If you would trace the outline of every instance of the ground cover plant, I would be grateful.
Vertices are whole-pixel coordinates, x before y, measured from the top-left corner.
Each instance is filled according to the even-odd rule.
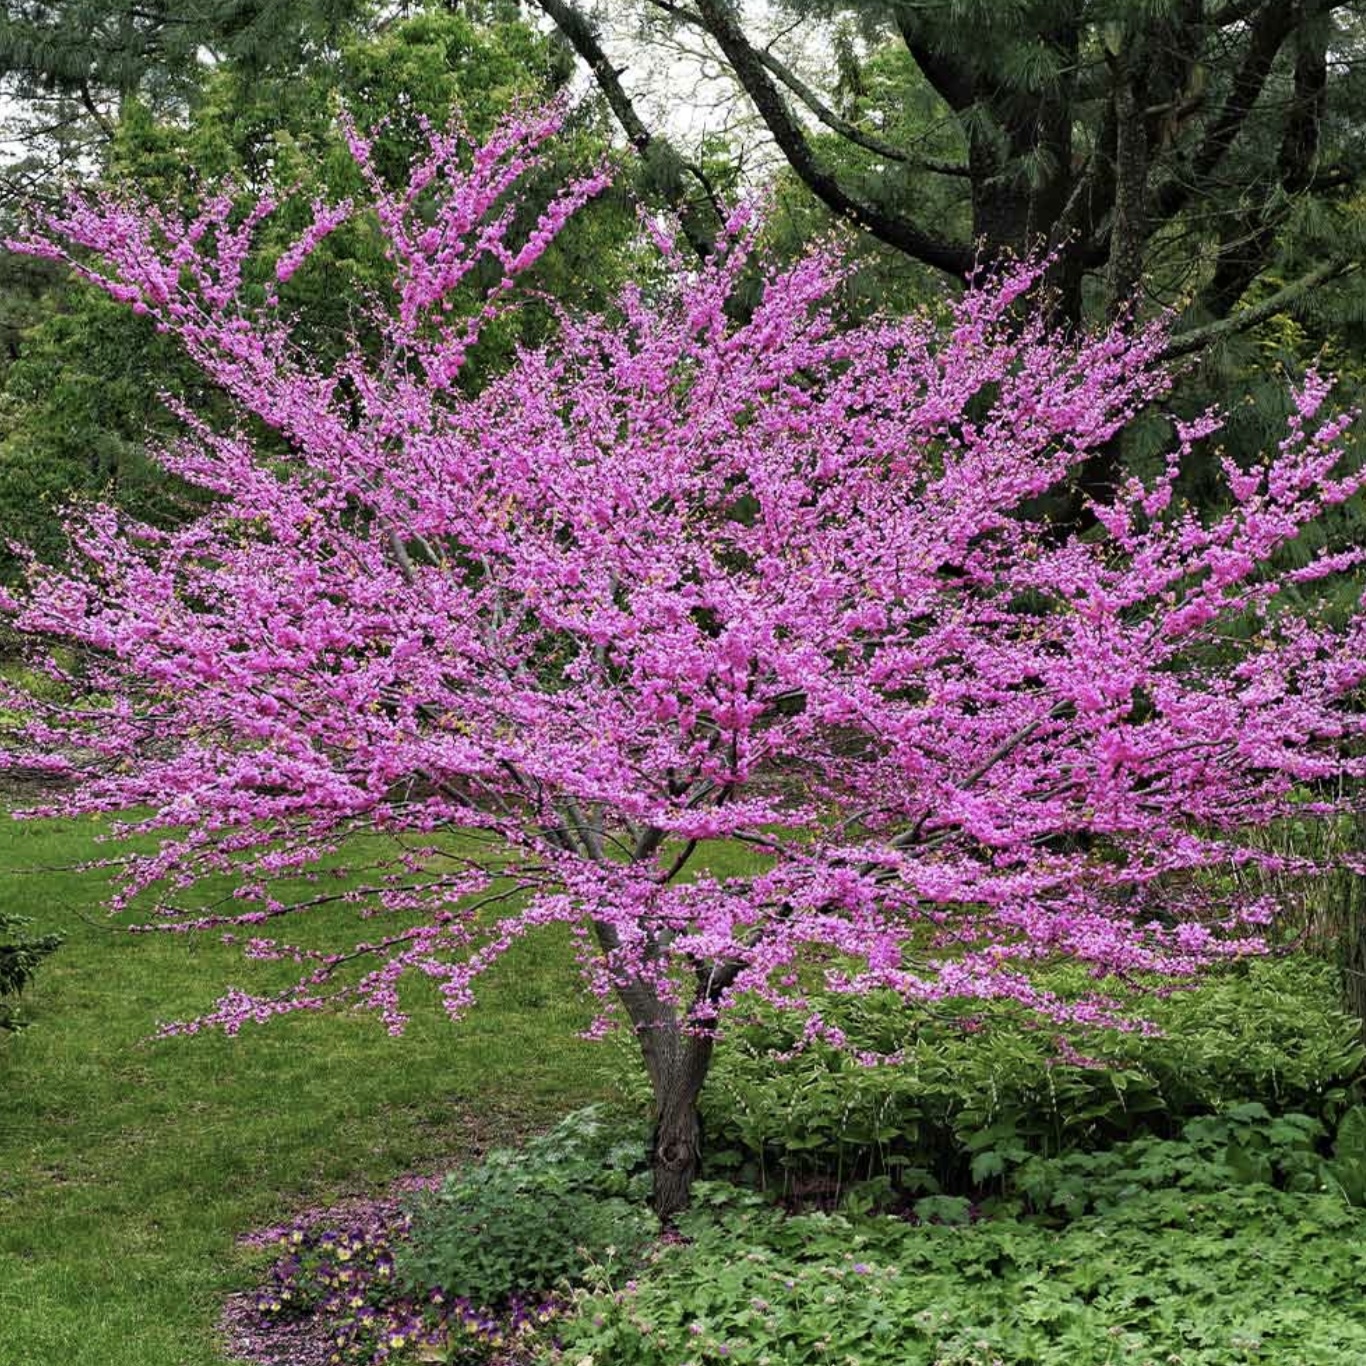
[[[1174,1138],[1186,1120],[1242,1103],[1258,1103],[1276,1112],[1305,1111],[1331,1127],[1354,1102],[1364,1055],[1359,1022],[1335,1004],[1336,972],[1331,964],[1298,955],[1246,961],[1203,979],[1199,987],[1155,995],[1143,1008],[1157,1032],[1065,1028],[1039,1021],[1010,1001],[979,1006],[968,1020],[957,1012],[910,1006],[889,994],[822,999],[821,1015],[839,1028],[846,1044],[838,1048],[819,1041],[800,1047],[803,1020],[762,1006],[732,1020],[702,1107],[710,1140],[709,1173],[741,1172],[746,1180],[783,1193],[836,1195],[851,1183],[880,1176],[908,1194],[974,1189],[1025,1158],[1101,1148],[1143,1134]],[[1051,968],[1041,978],[1061,988],[1072,969]],[[882,1057],[877,1067],[860,1064],[858,1054]]]
[[[718,1191],[719,1216],[701,1211],[683,1221],[692,1241],[661,1248],[654,1266],[627,1285],[609,1281],[561,1329],[567,1363],[587,1359],[629,1366],[699,1366],[722,1361],[757,1366],[858,1362],[860,1366],[1105,1366],[1120,1362],[1221,1366],[1290,1361],[1347,1366],[1366,1352],[1366,1325],[1359,1304],[1366,1216],[1330,1193],[1292,1193],[1258,1185],[1194,1194],[1141,1184],[1141,1196],[1102,1216],[1083,1216],[1057,1229],[997,1218],[964,1225],[910,1223],[887,1215],[783,1214]]]
[[[1366,1350],[1366,1321],[1359,1304],[1366,1213],[1366,1107],[1353,1106],[1334,1124],[1245,1102],[1187,1121],[1173,1138],[1150,1136],[1050,1157],[1036,1155],[971,1173],[969,1195],[931,1194],[889,1208],[890,1185],[876,1181],[848,1189],[837,1211],[791,1213],[751,1192],[709,1183],[679,1227],[682,1239],[658,1246],[646,1263],[623,1272],[605,1265],[557,1323],[558,1361],[599,1360],[634,1366],[743,1362],[759,1366],[809,1362],[975,1366],[1062,1366],[1066,1363],[1192,1363],[1198,1366],[1287,1361],[1346,1366]]]
[[[249,1360],[270,1360],[282,1341],[298,1342],[325,1360],[373,1363],[417,1357],[455,1362],[524,1361],[546,1346],[573,1289],[608,1265],[635,1267],[657,1231],[637,1190],[644,1175],[645,1145],[621,1114],[590,1107],[570,1115],[520,1149],[497,1149],[442,1180],[421,1182],[405,1196],[362,1201],[264,1232],[251,1241],[279,1250],[257,1292],[239,1299],[232,1313],[230,1341]]]
[[[1030,501],[1068,479],[1169,388],[1160,325],[1064,340],[1032,301],[1041,263],[986,277],[939,313],[843,326],[835,303],[843,266],[828,244],[783,269],[765,265],[743,209],[700,268],[657,232],[658,254],[608,315],[563,318],[557,339],[469,391],[464,364],[563,222],[607,182],[598,170],[568,183],[529,233],[512,234],[518,183],[551,146],[562,110],[514,117],[481,147],[436,130],[403,185],[383,181],[364,133],[348,130],[365,195],[314,207],[312,227],[273,261],[252,259],[252,233],[275,205],[209,193],[194,218],[109,193],[41,217],[17,249],[63,262],[169,332],[241,414],[224,430],[182,410],[185,437],[159,458],[214,497],[202,518],[165,532],[96,507],[73,521],[70,565],[32,565],[28,585],[3,600],[14,626],[64,693],[9,702],[32,718],[13,746],[20,759],[81,780],[64,805],[76,811],[141,810],[125,828],[162,837],[157,852],[124,864],[121,899],[161,886],[160,924],[243,933],[251,956],[298,964],[302,980],[272,996],[233,991],[185,1031],[317,1011],[332,997],[375,1009],[393,1032],[406,1024],[400,981],[428,977],[453,1016],[466,1012],[482,973],[527,935],[571,926],[586,979],[633,1027],[655,1098],[654,1200],[665,1216],[685,1206],[701,1148],[697,1109],[721,1011],[748,993],[804,1012],[806,1038],[841,1039],[805,994],[813,960],[830,991],[957,1003],[1008,998],[1056,1021],[1105,1022],[1122,1007],[1094,992],[1072,1000],[1041,989],[1031,965],[1068,958],[1118,982],[1192,973],[1205,963],[1259,950],[1274,907],[1238,869],[1285,869],[1248,828],[1336,813],[1335,782],[1360,770],[1363,617],[1318,612],[1315,593],[1358,565],[1361,551],[1329,549],[1296,572],[1276,571],[1276,554],[1361,482],[1343,463],[1349,418],[1328,414],[1329,383],[1312,374],[1296,390],[1286,438],[1253,469],[1223,462],[1230,509],[1203,520],[1172,499],[1182,460],[1217,437],[1216,417],[1175,424],[1166,472],[1089,505],[1086,530],[1041,524]],[[293,334],[289,284],[328,233],[363,212],[392,253],[394,288],[367,322],[385,345],[318,367]],[[335,894],[281,890],[361,831],[386,841],[344,896],[379,917],[365,941],[344,952],[275,937]],[[748,845],[764,863],[739,875],[683,875],[699,846]],[[235,877],[234,905],[184,906],[181,891],[208,877]],[[449,322],[450,291],[477,278],[489,282],[484,313]]]

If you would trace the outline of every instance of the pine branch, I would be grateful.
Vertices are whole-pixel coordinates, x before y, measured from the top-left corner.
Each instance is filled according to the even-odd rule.
[[[977,101],[974,77],[966,67],[955,65],[950,57],[930,47],[924,40],[911,13],[907,11],[898,15],[896,21],[906,48],[927,80],[936,92],[955,113],[961,113]]]
[[[113,125],[99,108],[87,82],[82,82],[79,88],[79,97],[81,105],[91,117],[99,128],[106,139],[111,140],[115,137],[116,131]]]
[[[1310,290],[1333,279],[1352,274],[1360,268],[1356,257],[1339,257],[1320,264],[1270,296],[1260,304],[1239,311],[1219,320],[1172,337],[1163,351],[1163,359],[1170,359],[1194,353],[1228,337],[1247,331],[1290,307]]]

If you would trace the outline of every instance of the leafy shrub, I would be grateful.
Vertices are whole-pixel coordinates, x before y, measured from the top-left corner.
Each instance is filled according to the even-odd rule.
[[[1366,1273],[1366,1217],[1333,1195],[1249,1185],[1209,1194],[1156,1186],[1136,1174],[1145,1195],[1055,1229],[1013,1219],[988,1219],[962,1227],[911,1223],[885,1215],[810,1214],[790,1217],[724,1190],[703,1188],[701,1206],[684,1223],[690,1243],[661,1247],[629,1288],[604,1284],[580,1297],[574,1316],[560,1327],[564,1361],[633,1366],[780,1366],[856,1362],[861,1366],[1052,1366],[1127,1362],[1219,1366],[1292,1361],[1349,1366],[1366,1359],[1366,1324],[1360,1312],[1360,1286]]]
[[[1366,1207],[1366,1106],[1356,1106],[1344,1115],[1333,1138],[1331,1156],[1325,1156],[1326,1136],[1323,1124],[1301,1113],[1275,1116],[1257,1103],[1246,1103],[1221,1114],[1187,1121],[1179,1142],[1145,1137],[1096,1153],[1075,1153],[1049,1160],[1030,1158],[1011,1174],[1009,1187],[1023,1196],[1036,1213],[1062,1210],[1071,1218],[1086,1212],[1105,1212],[1146,1191],[1171,1188],[1206,1194],[1239,1185],[1262,1184],[1299,1192],[1334,1191],[1354,1206]]]
[[[0,1031],[15,1031],[25,1024],[18,1012],[15,999],[30,982],[39,963],[59,946],[62,937],[57,934],[33,935],[27,932],[32,920],[0,912]]]
[[[1334,1177],[1334,1163],[1320,1154],[1325,1126],[1303,1114],[1273,1116],[1259,1103],[1245,1103],[1220,1114],[1188,1120],[1178,1141],[1144,1137],[1095,1153],[1073,1153],[1053,1159],[1030,1158],[1010,1174],[1009,1188],[1024,1198],[1029,1208],[1040,1215],[1059,1214],[1072,1219],[1087,1213],[1107,1213],[1135,1198],[1146,1198],[1155,1189],[1207,1194],[1255,1183],[1297,1192],[1316,1192],[1342,1186]],[[1347,1114],[1353,1128],[1362,1112],[1358,1107]]]
[[[645,1202],[648,1191],[643,1135],[623,1139],[621,1125],[600,1107],[590,1107],[572,1114],[546,1134],[515,1150],[495,1150],[477,1164],[451,1175],[438,1190],[418,1197],[412,1209],[410,1241],[399,1253],[397,1271],[403,1283],[421,1290],[438,1286],[448,1296],[493,1309],[514,1299],[544,1293],[564,1282],[575,1283],[587,1261],[633,1260],[651,1236],[655,1227]]]
[[[751,1024],[735,1029],[718,1055],[703,1100],[714,1171],[739,1166],[800,1191],[821,1178],[844,1184],[886,1172],[910,1192],[975,1189],[1007,1163],[1109,1144],[1147,1133],[1174,1136],[1184,1119],[1248,1100],[1278,1112],[1299,1110],[1331,1123],[1350,1104],[1363,1056],[1357,1023],[1339,1010],[1332,967],[1306,959],[1280,959],[1244,963],[1142,1007],[1161,1035],[1112,1030],[1068,1033],[1060,1041],[1092,1062],[1063,1060],[1057,1027],[1044,1028],[1012,1004],[975,1005],[970,1020],[890,996],[830,997],[821,1002],[822,1015],[844,1032],[854,1049],[901,1056],[900,1062],[870,1066],[820,1042],[795,1051],[802,1023],[761,1006]],[[1076,974],[1065,968],[1049,973],[1047,985],[1065,991]]]

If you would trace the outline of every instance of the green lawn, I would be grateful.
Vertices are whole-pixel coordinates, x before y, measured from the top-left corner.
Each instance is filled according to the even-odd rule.
[[[223,1294],[249,1285],[262,1257],[236,1248],[237,1235],[343,1193],[373,1191],[407,1170],[432,1171],[483,1146],[509,1139],[607,1091],[609,1054],[573,1037],[592,1013],[577,983],[563,937],[543,936],[520,946],[489,977],[483,1007],[455,1027],[432,1009],[418,1008],[406,1036],[393,1040],[373,1016],[294,1017],[228,1039],[217,1035],[149,1042],[158,1021],[202,1012],[229,982],[250,990],[284,980],[278,967],[252,964],[208,937],[114,933],[99,907],[104,885],[96,874],[51,870],[91,856],[94,826],[88,822],[13,823],[0,811],[0,905],[67,933],[67,943],[43,965],[25,1006],[34,1028],[0,1046],[0,1363],[9,1366],[206,1366],[224,1360],[215,1349],[214,1325]],[[351,942],[351,912],[310,913],[309,941]]]

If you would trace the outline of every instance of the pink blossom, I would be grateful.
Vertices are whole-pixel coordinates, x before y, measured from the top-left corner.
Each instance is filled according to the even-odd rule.
[[[686,1028],[704,1036],[744,992],[808,1010],[796,969],[818,963],[838,991],[894,990],[914,999],[1014,998],[1059,1021],[1112,1019],[1115,1002],[1058,1000],[1037,988],[1030,966],[1062,955],[1104,974],[1187,974],[1229,955],[1261,951],[1271,909],[1245,876],[1217,888],[1206,872],[1257,867],[1255,831],[1361,770],[1366,617],[1334,622],[1313,596],[1359,565],[1359,552],[1329,548],[1308,571],[1277,577],[1272,557],[1362,482],[1341,459],[1346,419],[1326,416],[1327,380],[1308,378],[1286,439],[1256,471],[1227,469],[1232,509],[1201,521],[1170,496],[1180,469],[1217,430],[1214,416],[1180,428],[1164,472],[1124,483],[1084,537],[1026,514],[1169,387],[1160,325],[1063,340],[1022,308],[1041,267],[1016,264],[931,313],[848,324],[836,304],[845,264],[829,244],[781,268],[762,256],[756,211],[739,211],[713,259],[687,264],[647,222],[660,258],[608,315],[564,314],[554,340],[523,352],[476,394],[455,383],[482,326],[517,303],[517,281],[607,177],[597,170],[571,183],[519,238],[511,207],[564,116],[559,107],[509,120],[483,148],[437,131],[398,190],[380,181],[366,137],[347,134],[368,190],[354,205],[320,206],[275,267],[283,281],[344,218],[369,214],[387,238],[394,274],[379,359],[355,351],[328,371],[313,365],[277,303],[252,304],[241,275],[269,200],[241,219],[221,195],[190,219],[112,195],[78,198],[40,220],[16,249],[63,262],[154,318],[237,406],[240,422],[220,429],[182,410],[183,435],[158,458],[213,497],[195,521],[166,532],[102,507],[72,514],[69,566],[31,565],[27,586],[0,607],[64,694],[0,695],[28,721],[0,763],[38,764],[82,777],[62,812],[116,813],[115,830],[161,837],[121,866],[115,908],[160,888],[153,924],[248,933],[247,955],[299,962],[299,986],[269,1002],[235,989],[186,1030],[243,1025],[341,998],[402,1029],[401,980],[426,976],[454,1017],[474,1002],[479,976],[526,933],[569,924],[587,984],[642,1032]],[[315,955],[259,931],[342,900],[378,922],[351,954]],[[480,262],[501,272],[481,312],[459,321],[444,306]],[[228,874],[242,895],[209,911],[180,908],[178,891]],[[693,876],[721,846],[752,851],[751,871]],[[735,306],[743,273],[765,282],[750,314]],[[313,876],[315,895],[285,897],[282,882]],[[326,869],[363,846],[347,884]],[[810,1014],[807,1034],[839,1042],[838,1031]]]

